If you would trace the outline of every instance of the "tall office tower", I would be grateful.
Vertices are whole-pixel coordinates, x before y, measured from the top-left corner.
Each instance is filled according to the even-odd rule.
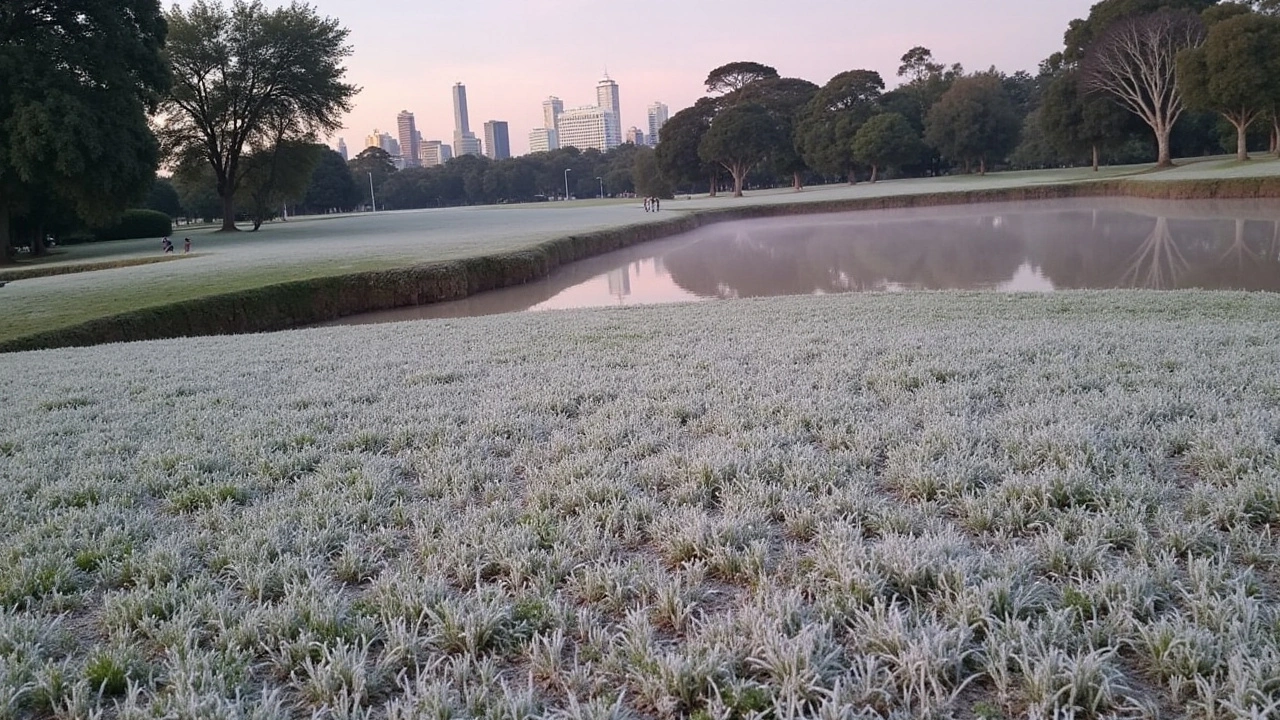
[[[643,131],[635,127],[628,128],[625,138],[626,142],[639,146],[645,145],[645,135]]]
[[[452,156],[449,145],[439,140],[424,141],[421,145],[421,163],[423,167],[429,167],[441,165]]]
[[[615,114],[608,110],[597,106],[589,106],[567,110],[559,118],[559,137],[560,147],[576,147],[581,150],[594,148],[603,152],[614,148],[621,144],[621,137],[617,130],[618,122]]]
[[[650,144],[656,146],[659,141],[660,131],[663,125],[668,121],[669,113],[668,106],[660,102],[655,102],[648,106],[648,136]]]
[[[417,150],[416,156],[418,160],[418,166],[422,166],[423,150],[422,152],[423,138],[421,132],[415,129],[414,134],[414,139],[416,144]]]
[[[348,149],[344,139],[339,136],[338,142],[337,151],[344,161],[349,161],[348,153]]]
[[[613,119],[612,136],[618,139],[618,144],[621,144],[622,135],[619,90],[617,83],[610,79],[607,74],[597,85],[597,107],[612,113]]]
[[[486,154],[489,158],[496,160],[511,158],[508,122],[492,120],[484,123],[484,146]]]
[[[558,138],[558,134],[556,130],[551,128],[537,128],[529,132],[529,147],[530,153],[546,152],[560,147]]]
[[[397,116],[398,140],[402,153],[404,167],[415,167],[419,165],[419,146],[414,114],[406,110],[400,112]]]
[[[442,164],[450,160],[454,157],[453,153],[452,146],[446,143],[442,143],[440,147],[440,156]]]
[[[452,87],[455,121],[455,125],[453,149],[456,157],[466,154],[477,155],[481,154],[481,147],[479,139],[470,131],[467,103],[466,87],[460,81]]]
[[[544,123],[543,128],[554,130],[558,129],[558,116],[564,112],[564,103],[557,97],[551,96],[542,102],[544,117]]]
[[[382,133],[375,128],[372,134],[366,137],[365,142],[365,148],[375,147],[382,148]]]

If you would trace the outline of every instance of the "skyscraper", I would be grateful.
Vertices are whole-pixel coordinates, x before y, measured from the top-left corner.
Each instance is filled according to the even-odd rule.
[[[439,140],[428,140],[421,143],[421,162],[423,167],[429,167],[441,165],[452,157],[452,153],[450,145]]]
[[[529,145],[530,153],[544,152],[560,148],[557,130],[549,128],[536,128],[529,133]]]
[[[406,110],[397,114],[398,139],[403,155],[403,167],[415,167],[419,166],[420,149],[414,114]]]
[[[338,142],[337,151],[344,161],[349,160],[348,153],[348,149],[344,139],[339,136]]]
[[[625,136],[625,141],[633,144],[639,146],[645,145],[645,135],[643,131],[633,126],[629,128]]]
[[[511,158],[508,122],[492,120],[484,123],[484,147],[486,155],[490,158],[496,160]]]
[[[564,104],[558,97],[550,96],[542,104],[544,116],[544,129],[558,130],[558,120],[559,116],[564,110]]]
[[[660,102],[655,102],[648,106],[648,137],[650,144],[656,146],[659,140],[660,131],[662,127],[668,120],[668,106]]]
[[[618,124],[616,115],[607,109],[595,106],[589,106],[567,110],[559,118],[559,139],[560,147],[576,147],[581,150],[594,148],[603,152],[614,148],[621,144],[621,138],[617,130]]]
[[[617,144],[621,144],[622,133],[620,107],[619,86],[607,74],[597,85],[597,106],[602,109],[612,114],[612,128],[611,133],[612,137],[617,138]]]
[[[452,87],[455,121],[454,141],[453,146],[455,156],[460,156],[466,154],[479,155],[481,151],[480,142],[470,130],[467,104],[466,87],[459,81]]]

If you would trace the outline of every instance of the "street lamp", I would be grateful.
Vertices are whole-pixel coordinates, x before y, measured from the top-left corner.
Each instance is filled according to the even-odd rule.
[[[602,178],[598,177],[596,178],[600,185],[600,192],[599,196],[602,200],[604,196],[603,191],[603,183]]]
[[[569,199],[569,193],[568,174],[573,170],[570,168],[566,168],[564,172],[565,190],[565,200],[568,201]]]
[[[374,187],[372,175],[371,170],[368,174],[370,186],[371,200],[371,211],[376,213],[376,199],[374,195]]]

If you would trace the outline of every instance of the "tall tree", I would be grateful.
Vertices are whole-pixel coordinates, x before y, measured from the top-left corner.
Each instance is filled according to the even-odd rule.
[[[872,168],[870,182],[875,183],[878,179],[880,167],[903,164],[918,156],[920,140],[914,129],[904,117],[896,113],[884,113],[873,117],[860,128],[853,142],[853,154],[856,160]]]
[[[926,141],[950,160],[964,162],[967,171],[973,162],[978,162],[980,173],[985,174],[989,160],[1003,160],[1017,145],[1021,122],[1007,93],[1001,77],[996,72],[985,72],[958,79],[930,111],[926,124]]]
[[[1062,72],[1045,86],[1038,118],[1039,125],[1050,145],[1065,157],[1076,159],[1089,156],[1094,171],[1099,171],[1101,153],[1124,136],[1127,117],[1123,109],[1103,95],[1086,93],[1078,69],[1072,68]]]
[[[1082,66],[1086,88],[1107,93],[1151,127],[1156,139],[1158,151],[1157,167],[1172,166],[1170,138],[1174,125],[1185,109],[1184,99],[1176,78],[1176,59],[1179,52],[1200,46],[1204,39],[1204,26],[1197,14],[1187,11],[1161,10],[1153,14],[1131,18],[1115,24],[1094,44],[1089,47]]]
[[[768,79],[774,79],[779,77],[778,71],[773,67],[759,63],[747,61],[740,61],[727,64],[714,69],[709,73],[705,81],[706,90],[710,93],[728,94],[738,90],[752,83]]]
[[[377,193],[381,187],[397,170],[391,156],[384,150],[378,147],[368,147],[349,161],[348,165],[355,180],[368,204],[372,206],[376,200],[376,195],[370,196],[370,191]]]
[[[146,117],[170,82],[161,53],[167,32],[158,0],[7,0],[0,4],[0,263],[9,262],[11,225],[18,216],[73,212],[92,224],[107,224],[132,201],[141,198],[154,178],[159,152]],[[33,251],[42,251],[43,233],[37,221],[31,234]]]
[[[304,197],[322,147],[313,143],[285,140],[271,147],[258,150],[244,157],[245,174],[240,190],[244,203],[248,205],[253,231],[257,231],[265,221],[276,216],[282,205],[300,202]]]
[[[336,210],[340,212],[351,210],[359,204],[361,196],[360,188],[350,168],[339,153],[326,147],[321,153],[312,176],[303,202],[310,210],[325,213]]]
[[[657,162],[663,174],[673,186],[692,185],[710,179],[710,195],[716,196],[718,180],[717,165],[703,160],[698,152],[701,143],[718,111],[718,104],[715,99],[705,97],[700,99],[692,106],[676,113],[663,126],[660,132],[660,141],[655,149]]]
[[[878,102],[886,84],[877,72],[866,70],[853,70],[838,74],[822,87],[804,110],[797,128],[797,144],[806,163],[815,170],[832,175],[846,175],[851,183],[856,182],[855,166],[856,162],[852,148],[854,138],[862,125],[879,111]]]
[[[715,118],[699,145],[699,155],[704,161],[720,163],[732,176],[734,181],[734,197],[742,197],[745,178],[752,168],[765,161],[778,145],[779,128],[765,108],[755,104],[743,104],[726,109]]]
[[[1188,106],[1193,109],[1211,110],[1220,113],[1237,131],[1237,160],[1248,161],[1248,132],[1253,123],[1280,104],[1280,18],[1249,13],[1239,14],[1214,24],[1209,30],[1202,46],[1183,51],[1177,58],[1177,76]]]
[[[778,127],[778,145],[771,154],[773,168],[780,174],[791,174],[795,191],[802,190],[802,175],[808,168],[796,145],[797,126],[804,110],[819,90],[818,86],[806,80],[794,78],[773,78],[754,82],[731,94],[724,99],[727,104],[754,103],[763,107],[770,113]]]
[[[168,214],[172,219],[182,216],[182,207],[178,192],[170,178],[157,177],[149,191],[143,206],[147,209]]]
[[[349,33],[336,20],[319,16],[311,7],[297,2],[270,11],[260,1],[235,0],[228,9],[214,0],[197,0],[186,10],[175,4],[167,14],[170,30],[168,53],[175,80],[174,89],[162,107],[161,134],[172,159],[202,157],[212,167],[223,206],[223,231],[235,231],[235,197],[246,172],[240,159],[251,146],[268,147],[283,141],[313,141],[317,134],[339,129],[341,114],[349,110],[358,88],[343,81],[346,71],[342,63],[352,52],[346,41]],[[262,137],[281,126],[288,129],[287,137]]]

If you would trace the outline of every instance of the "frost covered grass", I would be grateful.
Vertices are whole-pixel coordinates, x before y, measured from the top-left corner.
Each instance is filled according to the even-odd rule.
[[[0,717],[399,718],[445,717],[668,718],[1145,717],[1273,717],[1280,704],[1280,299],[1270,295],[1104,292],[1042,297],[946,294],[842,296],[541,314],[153,342],[5,356],[0,423]]]
[[[1002,199],[1017,200],[1043,192],[1045,199],[1072,187],[1111,191],[1104,183],[1136,183],[1136,194],[1162,196],[1175,187],[1178,198],[1233,196],[1242,190],[1222,187],[1230,183],[1257,184],[1280,176],[1280,161],[1265,159],[1240,164],[1223,157],[1183,161],[1180,167],[1153,173],[1148,166],[1105,167],[1100,174],[1081,168],[918,179],[809,188],[803,193],[780,190],[750,192],[745,199],[699,197],[667,202],[661,214],[644,214],[637,202],[595,201],[444,209],[297,219],[268,225],[262,232],[225,237],[206,230],[181,230],[176,237],[192,236],[195,251],[205,256],[182,263],[166,263],[22,280],[8,285],[0,297],[0,345],[41,335],[50,336],[29,346],[40,347],[82,343],[55,336],[112,317],[119,321],[95,340],[229,332],[207,321],[188,331],[132,332],[137,328],[161,328],[199,314],[201,308],[178,305],[230,298],[241,315],[266,315],[281,299],[259,291],[284,284],[416,268],[423,265],[528,251],[560,238],[654,223],[693,213],[742,210],[765,214],[803,212],[825,203],[832,209],[860,209],[859,205],[912,197],[959,202]],[[72,263],[125,261],[154,256],[160,251],[156,239],[75,246],[66,250],[65,262],[46,265],[51,269]],[[336,317],[307,317],[261,330],[330,320]],[[351,312],[387,309],[371,305]],[[1243,196],[1252,197],[1258,188],[1250,186]],[[967,199],[963,193],[987,194]]]

